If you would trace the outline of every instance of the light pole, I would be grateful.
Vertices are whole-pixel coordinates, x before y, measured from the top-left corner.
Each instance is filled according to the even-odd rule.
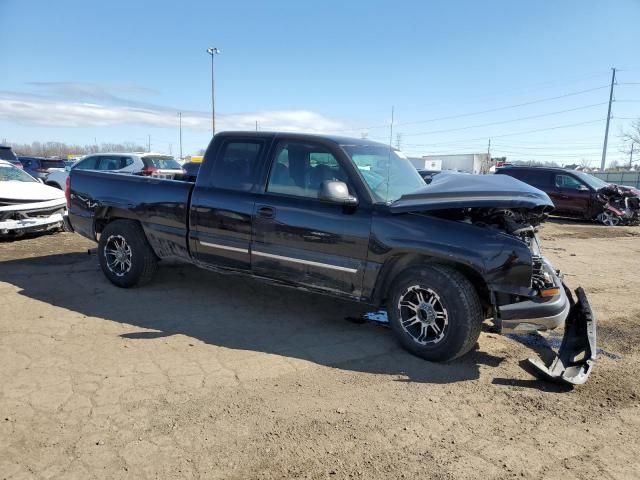
[[[207,48],[207,52],[211,57],[211,92],[212,114],[212,134],[215,135],[215,106],[214,83],[214,55],[222,53],[219,49],[214,47]]]

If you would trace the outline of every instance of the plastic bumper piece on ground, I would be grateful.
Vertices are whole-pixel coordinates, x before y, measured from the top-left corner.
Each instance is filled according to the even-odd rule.
[[[577,302],[573,298],[569,289],[563,283],[563,286],[570,303],[570,310],[566,321],[563,339],[557,355],[548,368],[539,359],[529,359],[529,363],[535,369],[535,373],[542,378],[561,383],[572,385],[584,384],[592,371],[597,354],[596,339],[596,319],[591,309],[584,290],[580,288],[575,290]]]

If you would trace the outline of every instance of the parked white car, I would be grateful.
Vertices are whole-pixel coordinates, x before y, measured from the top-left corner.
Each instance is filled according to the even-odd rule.
[[[106,171],[143,175],[167,179],[172,179],[183,173],[181,166],[172,156],[154,153],[101,153],[88,155],[71,166],[64,169],[57,169],[50,172],[45,182],[48,185],[61,189],[65,188],[67,178],[71,169]]]
[[[25,233],[46,231],[63,228],[63,215],[66,209],[66,199],[62,191],[43,184],[27,173],[8,162],[0,160],[0,237],[11,236],[19,236]]]

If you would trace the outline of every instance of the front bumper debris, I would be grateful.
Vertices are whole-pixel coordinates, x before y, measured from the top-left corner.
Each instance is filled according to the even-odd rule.
[[[25,218],[17,220],[8,220],[0,222],[0,235],[21,235],[27,233],[42,232],[62,227],[63,223],[63,216],[59,213],[55,213],[46,217],[34,218]]]
[[[534,372],[542,378],[556,382],[572,385],[585,384],[592,370],[597,356],[596,337],[596,318],[591,309],[584,290],[578,287],[575,291],[577,302],[573,297],[570,290],[563,283],[563,287],[570,302],[569,314],[566,320],[564,334],[561,345],[556,357],[547,368],[539,359],[529,359],[529,364],[534,368]]]

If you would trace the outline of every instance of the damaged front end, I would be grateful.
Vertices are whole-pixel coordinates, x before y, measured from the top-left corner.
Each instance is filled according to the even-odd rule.
[[[640,225],[640,190],[630,187],[611,184],[596,191],[596,198],[601,207],[601,211],[596,215],[596,220],[607,226],[628,225]]]
[[[27,233],[42,232],[62,228],[63,224],[63,217],[66,207],[66,200],[63,198],[54,200],[14,203],[8,200],[0,200],[0,236],[13,237],[18,237]]]
[[[565,327],[563,340],[555,360],[547,367],[537,361],[530,361],[538,374],[546,379],[574,385],[584,383],[591,372],[596,355],[596,321],[582,288],[576,289],[577,301],[563,282],[562,276],[541,253],[536,231],[553,209],[553,204],[544,192],[506,176],[481,176],[461,175],[434,179],[433,183],[421,191],[404,197],[393,206],[399,211],[418,210],[423,214],[469,224],[517,239],[530,253],[530,277],[528,281],[521,279],[514,283],[508,260],[489,272],[493,279],[488,285],[494,322],[502,333],[522,334]]]

